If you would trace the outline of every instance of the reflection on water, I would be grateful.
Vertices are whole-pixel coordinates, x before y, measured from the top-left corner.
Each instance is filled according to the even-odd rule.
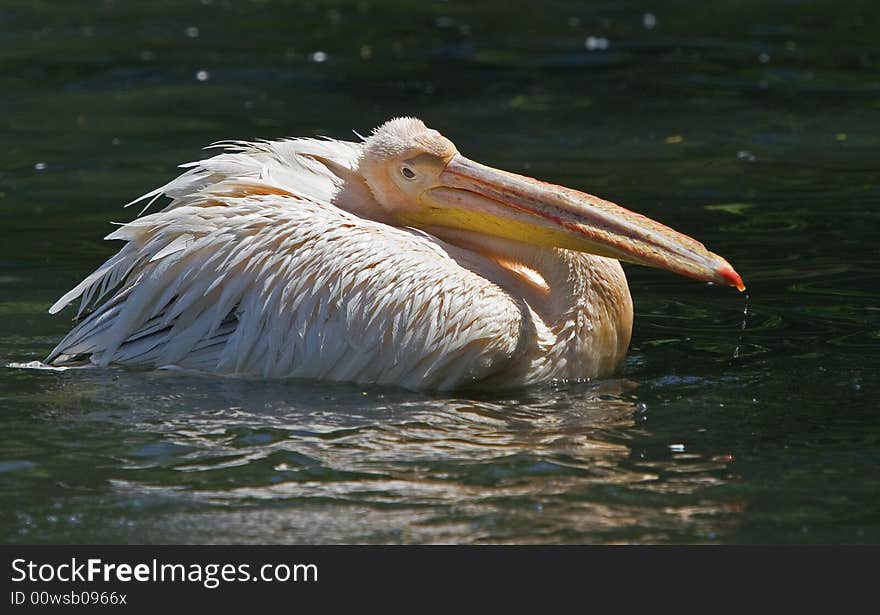
[[[32,510],[8,520],[20,540],[49,535],[60,541],[125,540],[304,542],[347,541],[553,542],[576,540],[612,540],[635,533],[648,540],[681,535],[709,541],[736,520],[737,502],[707,502],[694,493],[725,481],[730,455],[690,452],[684,443],[671,442],[650,454],[632,449],[632,439],[645,430],[648,408],[627,393],[634,385],[622,379],[595,386],[558,386],[497,400],[438,398],[394,390],[205,378],[171,373],[116,373],[111,380],[99,369],[59,375],[50,389],[28,399],[40,406],[40,442],[20,442],[21,455],[38,463],[6,468],[11,482],[51,483],[39,497],[33,483],[25,496]],[[103,501],[99,509],[76,513],[83,499]],[[671,494],[683,499],[651,510]]]
[[[116,249],[99,239],[135,214],[120,205],[175,175],[177,164],[201,156],[200,147],[219,139],[362,133],[394,114],[421,115],[475,159],[605,196],[694,235],[735,264],[749,288],[745,296],[638,267],[626,267],[637,313],[631,351],[619,379],[591,386],[562,384],[481,397],[439,397],[389,389],[209,378],[172,372],[0,369],[0,541],[45,542],[880,542],[880,433],[876,416],[880,369],[880,272],[876,244],[880,222],[877,45],[880,5],[872,1],[767,3],[749,0],[700,12],[687,4],[547,2],[525,22],[503,3],[288,3],[284,2],[42,3],[6,1],[0,59],[15,70],[0,72],[6,134],[0,167],[0,365],[43,359],[70,324],[45,312],[50,304]]]

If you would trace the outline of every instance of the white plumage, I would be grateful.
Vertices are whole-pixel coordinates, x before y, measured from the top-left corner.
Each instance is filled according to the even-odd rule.
[[[413,153],[451,158],[449,142],[417,120],[403,118],[385,124],[363,143],[308,139],[253,143],[228,142],[221,154],[189,165],[182,175],[138,200],[171,197],[171,203],[159,212],[135,218],[106,237],[127,242],[120,251],[51,307],[52,314],[79,298],[81,320],[51,353],[46,362],[57,365],[87,362],[148,368],[171,365],[215,373],[397,384],[405,387],[444,389],[470,385],[511,386],[555,378],[592,378],[610,374],[622,360],[629,340],[632,308],[622,271],[617,260],[563,249],[536,245],[468,229],[457,222],[441,229],[425,224],[422,231],[397,221],[397,209],[385,205],[395,182],[375,178],[381,163],[391,167],[403,160],[424,177],[426,168]],[[424,205],[414,196],[412,208]]]

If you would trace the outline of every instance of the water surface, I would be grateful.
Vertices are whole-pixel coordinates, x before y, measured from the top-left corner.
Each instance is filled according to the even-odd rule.
[[[117,248],[100,238],[136,214],[120,205],[175,176],[177,164],[201,157],[200,147],[217,140],[364,133],[394,114],[418,115],[450,137],[471,158],[605,196],[694,235],[731,261],[749,285],[745,295],[637,267],[626,268],[637,311],[631,351],[619,378],[594,384],[559,384],[477,397],[421,394],[379,387],[230,379],[110,369],[57,372],[0,368],[0,539],[6,542],[229,542],[292,543],[385,542],[650,542],[880,542],[880,425],[876,416],[880,366],[880,278],[878,268],[880,115],[880,10],[874,2],[736,2],[705,10],[685,2],[546,2],[526,16],[502,3],[328,3],[191,1],[70,3],[9,0],[0,9],[0,131],[0,364],[41,360],[70,326],[70,313],[49,317],[47,307]]]

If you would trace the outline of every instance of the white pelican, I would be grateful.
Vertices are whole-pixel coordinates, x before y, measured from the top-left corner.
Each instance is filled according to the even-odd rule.
[[[166,208],[124,224],[106,238],[127,241],[122,249],[50,308],[54,314],[80,296],[79,322],[45,360],[51,365],[112,364],[147,368],[169,366],[227,374],[393,384],[416,389],[447,389],[465,386],[516,386],[554,379],[592,379],[610,376],[624,359],[631,335],[632,302],[620,260],[667,269],[692,278],[745,288],[731,265],[697,241],[648,218],[591,195],[485,166],[463,157],[451,141],[414,118],[396,118],[382,125],[361,143],[316,139],[222,143],[225,153],[184,166],[188,171],[138,200],[171,197]]]

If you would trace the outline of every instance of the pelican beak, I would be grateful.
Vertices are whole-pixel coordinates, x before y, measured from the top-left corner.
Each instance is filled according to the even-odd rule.
[[[468,228],[533,244],[570,249],[664,269],[698,280],[732,286],[743,292],[745,288],[742,279],[725,259],[707,250],[703,244],[658,222],[595,196],[483,165],[455,153],[440,174],[438,184],[422,193],[421,200],[427,212],[422,225]]]

